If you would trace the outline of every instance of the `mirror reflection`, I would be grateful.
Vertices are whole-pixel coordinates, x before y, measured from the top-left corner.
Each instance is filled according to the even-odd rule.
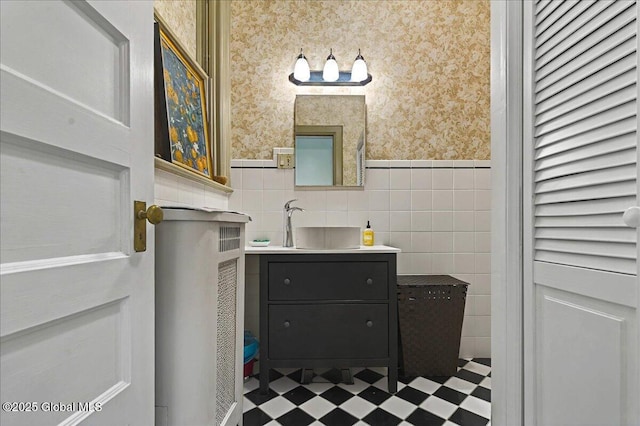
[[[358,95],[297,95],[294,114],[295,132],[295,186],[364,186],[364,165],[365,153],[366,113],[365,97]]]

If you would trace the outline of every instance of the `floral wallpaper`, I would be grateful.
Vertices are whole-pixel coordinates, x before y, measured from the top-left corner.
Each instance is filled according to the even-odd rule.
[[[293,146],[293,124],[295,96],[301,94],[354,94],[366,96],[367,113],[367,159],[490,159],[490,8],[488,0],[381,0],[306,1],[302,0],[233,0],[231,4],[231,34],[232,158],[261,159],[271,158],[273,147]],[[374,80],[365,87],[331,88],[298,87],[287,81],[301,47],[314,70],[321,70],[331,47],[341,69],[349,70],[360,48]]]
[[[192,58],[196,58],[196,0],[154,0],[154,7],[176,36]]]

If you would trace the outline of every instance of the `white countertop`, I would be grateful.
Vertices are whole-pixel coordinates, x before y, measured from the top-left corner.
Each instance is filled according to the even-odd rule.
[[[245,246],[245,253],[248,254],[316,254],[343,253],[399,253],[402,251],[397,248],[384,245],[365,246],[361,246],[357,249],[337,249],[333,250],[315,249],[298,249],[294,247],[271,246],[271,245],[266,247],[259,247]]]

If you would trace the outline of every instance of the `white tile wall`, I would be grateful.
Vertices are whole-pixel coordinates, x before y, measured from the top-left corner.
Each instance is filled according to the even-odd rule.
[[[235,190],[229,199],[229,208],[251,214],[253,221],[247,226],[246,239],[267,238],[277,245],[282,243],[282,206],[290,199],[299,199],[295,204],[304,208],[305,212],[294,214],[293,226],[338,226],[345,225],[365,227],[368,219],[375,232],[376,243],[398,247],[403,250],[398,256],[398,274],[449,274],[470,283],[466,304],[460,355],[464,357],[490,357],[490,173],[490,161],[459,161],[367,161],[366,188],[346,190],[294,190],[293,171],[276,169],[274,162],[255,160],[232,161],[231,180]],[[247,287],[246,326],[257,335],[257,301],[250,298],[258,292],[257,262],[247,260]],[[174,185],[162,185],[162,194],[174,194]]]
[[[155,204],[190,207],[206,207],[224,209],[228,209],[229,197],[227,194],[199,183],[159,169],[155,169],[155,179],[154,190]]]

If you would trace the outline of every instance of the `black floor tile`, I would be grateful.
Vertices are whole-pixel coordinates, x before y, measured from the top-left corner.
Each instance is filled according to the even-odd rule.
[[[482,364],[486,366],[491,367],[491,358],[473,358],[472,361],[478,363]]]
[[[301,385],[281,395],[296,405],[301,405],[316,396],[316,394],[305,387]]]
[[[355,377],[356,377],[361,380],[370,384],[372,384],[378,381],[385,376],[369,369],[364,369],[356,374]]]
[[[320,396],[331,402],[336,405],[339,405],[346,401],[354,396],[353,393],[349,392],[338,386],[333,386],[324,392],[320,394]]]
[[[248,411],[243,414],[243,426],[261,426],[271,421],[273,419],[257,407]]]
[[[491,402],[491,390],[487,389],[483,387],[479,386],[471,393],[471,395],[489,402]]]
[[[358,396],[374,404],[375,405],[379,405],[386,400],[392,395],[374,386],[370,386],[358,394]]]
[[[274,369],[269,369],[269,382],[274,381],[284,376],[283,374]],[[260,374],[261,373],[259,373],[254,376],[259,380]]]
[[[269,389],[266,395],[261,394],[259,388],[243,395],[246,397],[252,402],[256,405],[262,404],[278,396],[276,392],[271,389]]]
[[[336,384],[343,383],[342,369],[333,368],[319,375],[322,377],[328,382]]]
[[[416,378],[416,376],[409,376],[401,375],[398,377],[398,381],[404,384],[408,384]]]
[[[445,382],[451,378],[451,376],[424,376],[426,377],[430,380],[440,384],[444,384]]]
[[[339,408],[336,408],[318,420],[327,426],[350,426],[356,423],[358,419],[350,414]]]
[[[370,425],[381,426],[395,426],[402,422],[402,420],[394,415],[380,408],[377,408],[362,419],[362,420]]]
[[[462,408],[458,408],[449,419],[451,421],[464,426],[485,426],[490,420],[466,410]]]
[[[467,395],[445,386],[441,386],[433,395],[452,403],[456,405],[460,405]]]
[[[478,384],[487,377],[467,370],[462,369],[457,372],[455,376],[456,377],[463,379],[467,381],[476,384]]]
[[[275,420],[283,426],[308,426],[316,420],[314,418],[299,408],[295,408],[282,416]]]
[[[434,414],[424,410],[418,407],[412,414],[408,416],[405,420],[415,426],[439,426],[445,424],[446,420]]]
[[[458,367],[462,367],[468,363],[469,361],[470,360],[462,359],[458,359]]]
[[[415,405],[419,405],[427,399],[429,395],[417,389],[407,386],[402,389],[394,395],[398,397],[410,402]]]
[[[302,369],[298,369],[294,371],[288,374],[287,373],[287,377],[297,382],[301,382],[302,378]]]

